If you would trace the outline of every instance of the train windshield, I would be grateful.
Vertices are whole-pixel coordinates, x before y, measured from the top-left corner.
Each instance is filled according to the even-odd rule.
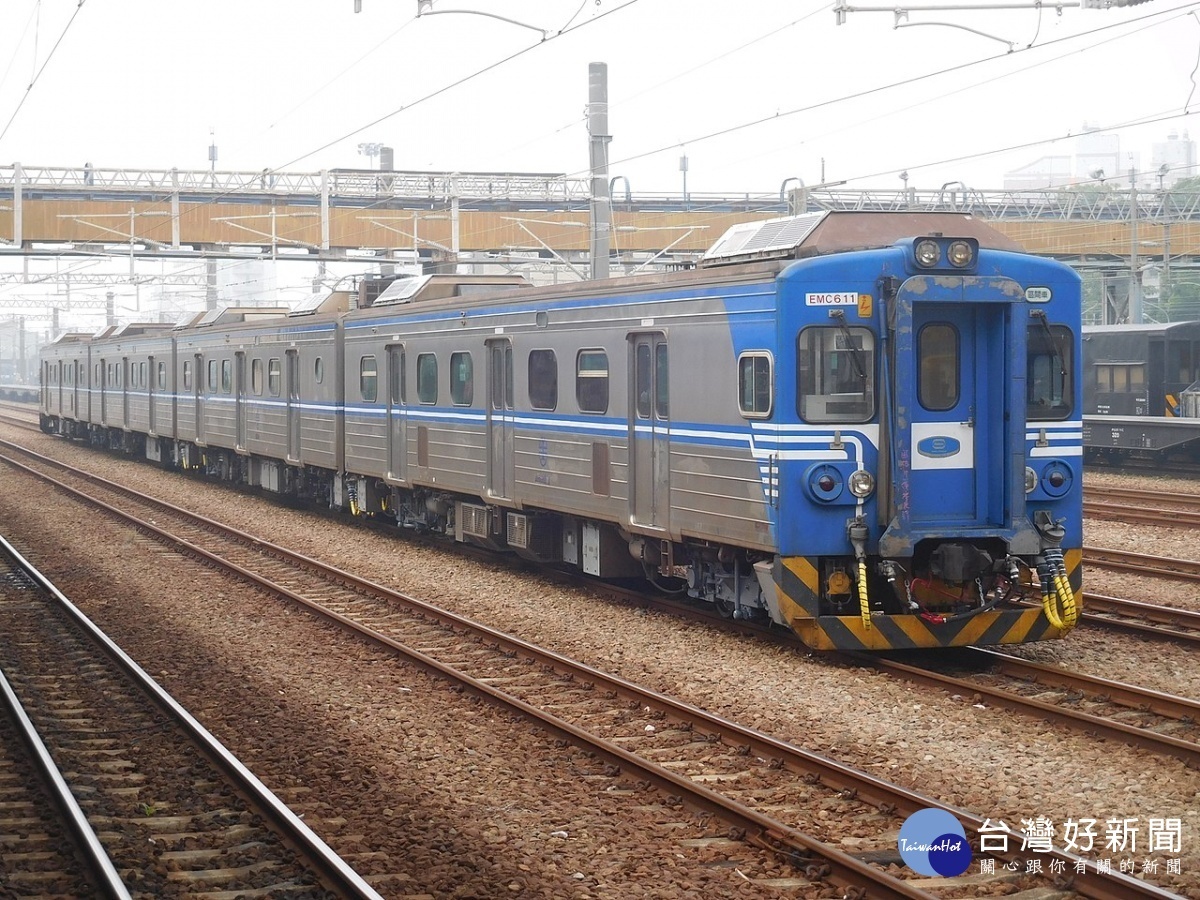
[[[800,333],[798,341],[798,413],[804,420],[815,423],[862,422],[870,420],[875,415],[875,337],[869,329],[842,324],[838,326],[822,326],[806,328]]]
[[[1068,418],[1073,411],[1073,342],[1070,330],[1062,325],[1048,325],[1043,319],[1030,325],[1028,332],[1027,363],[1027,421],[1056,420]]]

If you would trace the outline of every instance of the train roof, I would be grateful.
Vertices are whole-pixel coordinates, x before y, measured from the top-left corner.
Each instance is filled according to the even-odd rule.
[[[887,247],[904,238],[934,234],[976,239],[981,247],[1020,252],[1024,248],[1006,235],[970,214],[958,213],[910,211],[900,212],[822,211],[731,226],[701,258],[700,265],[706,267],[766,259],[794,259],[840,252]]]
[[[1084,335],[1105,335],[1134,334],[1145,337],[1163,337],[1179,339],[1192,339],[1200,336],[1200,320],[1169,323],[1150,323],[1107,325],[1091,325],[1082,327]]]
[[[371,307],[402,304],[432,300],[465,297],[530,286],[530,282],[522,275],[516,274],[496,275],[492,274],[474,275],[434,273],[397,278],[371,303]]]
[[[196,327],[224,326],[237,323],[251,323],[288,317],[289,311],[288,307],[226,307],[209,310],[189,322],[181,323],[177,328]]]

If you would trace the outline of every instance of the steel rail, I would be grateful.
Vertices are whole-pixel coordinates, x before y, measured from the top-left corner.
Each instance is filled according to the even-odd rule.
[[[1056,721],[1099,736],[1146,748],[1178,758],[1189,766],[1200,768],[1200,744],[1161,734],[1102,717],[1069,709],[962,678],[951,676],[919,666],[881,658],[869,658],[854,654],[853,658],[873,667],[922,684],[955,693],[978,694],[989,699],[993,704],[1024,713],[1032,711],[1045,720]]]
[[[1083,619],[1086,624],[1126,631],[1164,639],[1200,643],[1200,612],[1096,594],[1085,593]],[[1138,620],[1161,623],[1165,628]]]
[[[1168,510],[1089,500],[1085,499],[1083,503],[1083,513],[1085,517],[1132,523],[1192,528],[1200,525],[1200,512],[1177,508]]]
[[[749,747],[759,757],[778,759],[791,770],[802,772],[846,796],[867,800],[885,811],[915,811],[926,808],[941,808],[960,818],[978,837],[985,819],[850,767],[579,663],[468,619],[192,512],[82,471],[86,478],[252,544],[263,551],[321,573],[356,590],[377,595],[419,610],[422,615],[460,631],[474,631],[506,651],[528,655],[562,672],[583,677],[615,693],[665,711],[675,722],[692,722],[732,743]],[[329,620],[360,631],[368,639],[402,653],[427,669],[468,684],[470,689],[534,717],[565,737],[591,744],[610,761],[639,772],[662,789],[686,793],[697,808],[708,810],[740,826],[760,844],[777,849],[780,842],[824,855],[836,872],[873,878],[881,873],[859,860],[674,773],[647,762],[620,747],[540,710],[482,681],[472,685],[469,676],[273,582],[99,500],[88,500],[176,544],[273,592],[290,598]],[[1168,891],[1118,873],[1101,873],[1073,854],[1056,849],[1042,856],[1061,860],[1070,872],[1071,888],[1098,900],[1121,900],[1136,897],[1164,899],[1176,896]],[[17,448],[54,466],[74,471],[70,466],[28,450]],[[928,896],[896,880],[901,891],[897,896]],[[997,858],[1021,861],[1019,852],[988,852]],[[76,494],[81,493],[43,473],[31,472]],[[1018,840],[1021,836],[1009,828],[1008,835]],[[1073,871],[1077,863],[1085,868],[1083,872]]]
[[[44,782],[82,848],[88,865],[106,895],[117,900],[131,900],[131,896],[116,868],[69,788],[61,772],[4,673],[0,670],[0,692],[37,767],[42,772]],[[49,583],[4,537],[0,535],[0,553],[7,555],[26,576],[39,585]]]
[[[270,819],[284,838],[297,844],[333,887],[344,897],[382,900],[381,896],[229,751],[202,725],[47,579],[5,542],[4,547],[28,569],[30,576],[41,589],[51,596],[76,624],[115,661],[168,716],[183,727],[209,759],[250,797],[259,810]],[[28,471],[35,471],[11,460],[6,460]]]
[[[992,670],[1008,676],[1043,685],[1063,688],[1104,697],[1111,702],[1134,709],[1145,710],[1166,718],[1200,722],[1200,702],[1188,698],[1109,679],[1102,678],[1030,661],[992,649],[971,647],[971,655],[987,661]]]
[[[1085,566],[1135,573],[1176,580],[1200,581],[1200,562],[1169,557],[1154,556],[1109,548],[1090,547],[1085,545],[1083,549]]]
[[[1185,491],[1167,491],[1124,488],[1105,486],[1101,488],[1084,488],[1084,502],[1091,500],[1102,503],[1110,502],[1114,500],[1135,501],[1178,508],[1200,509],[1200,493],[1193,493]],[[1089,495],[1101,495],[1093,497]]]
[[[845,887],[871,886],[871,895],[934,900],[934,896],[822,841],[640,757],[612,743],[356,621],[177,535],[3,455],[0,460],[41,478],[159,538],[272,593],[284,597],[378,645],[399,653],[424,669],[462,684],[472,691],[536,720],[553,734],[584,745],[669,794],[682,795],[693,808],[711,813],[743,830],[752,843],[778,852],[781,846],[822,857],[835,881]],[[398,601],[460,631],[470,631],[500,645],[520,650],[555,668],[614,686],[620,684],[660,706],[651,692],[500,632],[282,547],[216,521],[85,472],[75,472],[95,482],[255,546],[261,550],[359,590]],[[43,457],[44,462],[74,471],[71,466]],[[823,874],[809,866],[811,878]],[[658,694],[665,703],[675,702]]]

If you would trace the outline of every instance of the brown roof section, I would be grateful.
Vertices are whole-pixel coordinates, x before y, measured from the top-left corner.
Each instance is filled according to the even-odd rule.
[[[800,246],[800,256],[890,246],[902,238],[938,234],[950,237],[976,238],[981,247],[1018,252],[1024,250],[1021,245],[981,220],[965,213],[927,212],[857,212],[831,211]]]
[[[981,247],[1021,252],[1022,247],[1003,233],[967,213],[905,211],[889,212],[845,211],[824,211],[736,225],[728,229],[701,260],[702,267],[768,259],[792,259],[857,250],[887,247],[902,239],[933,234],[977,239]]]

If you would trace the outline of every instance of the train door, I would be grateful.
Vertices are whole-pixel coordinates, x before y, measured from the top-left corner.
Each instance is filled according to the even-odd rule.
[[[290,462],[299,463],[301,450],[300,407],[300,371],[298,350],[287,350],[286,355],[287,439],[288,443],[287,456]]]
[[[98,386],[100,393],[99,423],[107,426],[108,394],[111,383],[111,371],[113,364],[101,358],[98,368]]]
[[[235,418],[236,436],[235,447],[240,450],[244,450],[246,445],[247,422],[246,393],[247,389],[246,380],[246,356],[244,352],[236,352],[235,357],[234,386],[235,404]]]
[[[629,484],[630,524],[666,529],[669,524],[670,456],[669,382],[668,347],[665,335],[661,333],[630,334],[629,382],[630,386],[628,432],[631,472]]]
[[[146,384],[148,407],[148,430],[151,435],[156,434],[156,404],[158,387],[156,358],[150,355],[148,362],[147,380]]]
[[[118,379],[121,395],[121,426],[128,426],[130,420],[129,416],[130,394],[130,381],[132,373],[132,367],[128,358],[122,358],[119,364]]]
[[[195,413],[195,431],[197,443],[203,444],[205,440],[205,390],[206,380],[211,378],[204,365],[203,354],[196,353],[194,358],[193,401]]]
[[[907,495],[909,525],[916,531],[944,526],[979,527],[1005,525],[1004,500],[1008,495],[1005,476],[995,477],[998,465],[1003,468],[1009,453],[1005,411],[1007,377],[1017,363],[1004,351],[1008,328],[1007,304],[926,302],[917,299],[911,304],[912,328],[897,337],[898,372],[915,373],[915,377],[896,378],[897,447],[908,459],[908,486],[902,485],[898,495]]]
[[[393,480],[406,481],[406,462],[407,454],[406,431],[406,387],[404,366],[405,360],[405,349],[403,345],[387,347],[388,407],[387,415],[388,427],[387,435],[388,447],[388,477]]]
[[[83,364],[76,360],[71,363],[72,375],[72,379],[70,403],[72,417],[76,419],[81,419],[79,413],[81,406],[80,398],[81,390],[81,385],[84,378],[85,370]]]
[[[489,363],[487,428],[488,436],[488,494],[495,498],[510,498],[512,489],[512,446],[514,419],[513,352],[511,340],[506,338],[487,341]]]

